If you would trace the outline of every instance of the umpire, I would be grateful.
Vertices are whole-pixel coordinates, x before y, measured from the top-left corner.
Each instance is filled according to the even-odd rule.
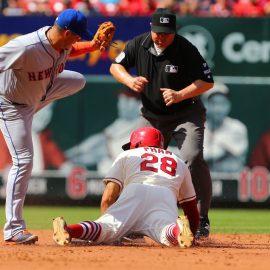
[[[209,169],[203,157],[203,149],[205,114],[205,109],[198,96],[213,87],[213,80],[211,72],[206,62],[195,47],[190,42],[180,35],[176,34],[176,16],[167,9],[158,8],[152,16],[151,28],[151,32],[140,35],[132,39],[121,53],[116,58],[110,69],[111,73],[117,81],[127,86],[134,91],[141,94],[142,105],[140,126],[152,126],[158,129],[163,133],[165,140],[165,148],[167,148],[173,137],[180,152],[179,155],[189,166],[191,173],[198,200],[198,205],[200,212],[200,224],[195,238],[206,238],[209,236],[210,226],[208,215],[208,211],[210,207],[212,194],[212,184]],[[131,67],[136,67],[137,76],[133,76],[128,72]]]

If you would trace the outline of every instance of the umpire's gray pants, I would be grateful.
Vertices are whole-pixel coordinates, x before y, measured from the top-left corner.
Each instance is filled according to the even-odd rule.
[[[165,148],[167,148],[173,137],[180,152],[175,154],[180,155],[180,158],[186,162],[190,169],[193,183],[197,196],[200,213],[201,216],[207,215],[210,207],[212,195],[212,185],[211,178],[208,166],[203,157],[204,125],[206,118],[206,111],[201,101],[197,99],[194,103],[183,109],[183,111],[177,113],[177,115],[156,115],[153,117],[147,117],[143,115],[140,120],[139,125],[140,127],[149,126],[153,126],[161,131],[165,140]]]

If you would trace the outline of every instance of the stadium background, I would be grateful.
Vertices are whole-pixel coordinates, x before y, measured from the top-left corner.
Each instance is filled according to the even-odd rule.
[[[210,65],[214,75],[215,81],[226,83],[231,91],[232,110],[230,116],[240,120],[245,124],[248,130],[249,147],[246,161],[260,136],[269,128],[269,86],[270,82],[269,71],[270,43],[269,38],[269,18],[214,18],[178,17],[179,33],[189,38],[199,49]],[[118,44],[119,49],[110,47],[104,54],[94,53],[88,54],[84,57],[72,60],[68,63],[67,68],[78,71],[86,75],[87,81],[85,89],[75,96],[56,102],[52,120],[49,125],[55,141],[63,151],[79,143],[87,137],[100,132],[117,117],[117,94],[121,86],[112,79],[108,72],[110,63],[129,39],[138,34],[148,31],[150,18],[146,17],[111,17],[117,28],[115,40]],[[36,203],[84,205],[96,205],[99,201],[103,186],[101,182],[102,175],[98,174],[95,167],[89,167],[86,171],[74,170],[68,175],[54,168],[48,168],[41,173],[33,176],[30,183],[27,200],[28,203]],[[270,183],[267,169],[243,167],[242,171],[235,173],[212,173],[214,191],[213,206],[229,206],[268,207],[270,200]],[[0,46],[15,36],[33,31],[43,26],[53,24],[54,17],[28,16],[30,17],[0,17]],[[97,17],[89,17],[89,28],[94,32],[101,21],[108,20],[108,17],[95,16]],[[4,175],[0,184],[0,198],[4,201]]]

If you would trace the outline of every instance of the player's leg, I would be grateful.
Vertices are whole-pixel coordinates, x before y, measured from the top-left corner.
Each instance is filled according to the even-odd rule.
[[[4,226],[4,239],[18,243],[23,243],[28,241],[33,242],[37,241],[37,236],[33,238],[31,234],[25,231],[26,227],[23,217],[23,207],[33,163],[33,150],[31,129],[33,116],[34,112],[34,108],[29,106],[17,105],[15,106],[2,100],[0,102],[0,127],[4,137],[12,159],[12,166],[9,173],[6,189],[6,204],[5,208],[6,214],[6,222]]]
[[[70,225],[66,225],[65,221],[62,221],[61,218],[56,218],[53,223],[53,227],[54,233],[53,237],[56,243],[60,245],[64,245],[70,243],[73,239],[77,239],[96,242],[96,244],[103,243],[112,243],[119,240],[130,233],[134,232],[134,227],[138,219],[142,217],[144,213],[144,204],[146,197],[144,185],[138,184],[129,184],[123,191],[115,203],[98,219],[94,221],[86,221]]]
[[[160,235],[160,243],[167,246],[179,246],[182,248],[186,248],[191,246],[193,242],[194,238],[189,225],[189,222],[186,216],[179,216],[176,221],[177,222],[164,226],[163,228]]]
[[[94,221],[89,220],[83,221],[79,223],[73,224],[67,224],[63,217],[58,217],[53,220],[53,238],[55,242],[59,245],[67,245],[74,240],[81,240],[89,242],[95,242],[96,244],[101,243],[111,243],[121,238],[120,227],[119,228],[120,223],[115,220],[114,216],[107,213],[99,218],[98,220]]]
[[[48,104],[54,101],[74,94],[81,90],[85,85],[86,81],[84,76],[81,74],[77,72],[66,70],[65,70],[60,74],[59,74],[54,83],[53,86],[48,92],[44,101],[40,103],[37,109],[37,111],[41,109]]]
[[[53,220],[53,238],[55,242],[59,245],[65,245],[69,244],[72,240],[73,239],[77,239],[94,242],[98,239],[102,230],[102,228],[100,224],[96,222],[92,221],[84,221],[77,224],[75,224],[67,225],[67,224],[63,217],[58,217]]]
[[[193,236],[191,231],[189,225],[188,219],[184,216],[178,218],[178,209],[176,204],[175,195],[169,189],[162,187],[154,186],[156,187],[145,187],[149,191],[147,194],[147,199],[144,210],[134,228],[135,231],[138,231],[154,240],[154,241],[163,245],[170,246],[174,246],[187,247],[191,246],[193,240]]]
[[[191,174],[193,183],[197,196],[198,200],[198,204],[200,215],[200,225],[199,229],[197,233],[197,237],[209,237],[210,225],[208,217],[208,212],[210,207],[212,195],[212,183],[210,174],[208,166],[206,162],[203,157],[204,126],[205,118],[205,113],[203,108],[199,104],[195,107],[193,107],[193,111],[191,112],[189,117],[187,117],[186,122],[177,126],[173,135],[179,149],[179,154],[182,159],[186,162],[190,169]]]

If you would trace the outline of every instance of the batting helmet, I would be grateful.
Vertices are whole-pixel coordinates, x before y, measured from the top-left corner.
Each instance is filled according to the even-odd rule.
[[[134,148],[150,146],[154,147],[163,148],[164,146],[164,138],[161,132],[158,130],[152,127],[143,127],[145,128],[140,128],[132,132],[130,139],[130,142],[123,145],[122,148],[123,150],[134,149]]]

